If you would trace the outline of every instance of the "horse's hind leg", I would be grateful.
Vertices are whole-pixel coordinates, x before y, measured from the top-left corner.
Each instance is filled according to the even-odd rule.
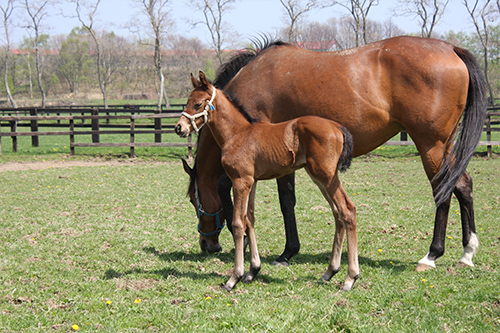
[[[472,191],[472,177],[466,172],[464,172],[459,179],[455,188],[454,192],[459,202],[461,215],[463,238],[463,243],[464,251],[461,259],[459,260],[458,267],[474,266],[472,259],[479,246],[479,242],[476,234],[475,225]]]
[[[354,204],[347,195],[336,175],[331,182],[322,182],[310,170],[306,168],[311,177],[318,186],[331,207],[336,223],[335,234],[333,243],[331,259],[326,272],[322,277],[322,280],[329,281],[340,269],[341,263],[342,247],[345,233],[347,234],[348,270],[348,275],[341,290],[350,290],[355,282],[359,277],[359,269],[357,243],[356,218],[356,209]]]
[[[278,189],[279,193],[280,207],[283,215],[285,228],[286,242],[284,252],[271,264],[281,266],[287,266],[289,265],[288,261],[300,251],[300,244],[298,235],[294,208],[296,203],[295,190],[295,173],[290,174],[277,179]]]
[[[336,215],[336,220],[342,221],[344,225],[347,237],[348,265],[348,273],[345,281],[342,290],[346,291],[350,290],[355,282],[359,277],[359,269],[357,243],[356,216],[356,209],[354,204],[347,195],[347,194],[341,185],[337,175],[332,184],[329,186],[328,191],[335,207],[334,211],[334,215]],[[334,250],[332,253],[332,260],[335,254],[335,242],[334,244]],[[329,272],[330,267],[329,265],[327,272]]]
[[[252,281],[256,277],[259,272],[261,268],[261,263],[257,247],[257,243],[254,229],[255,219],[255,202],[256,184],[255,182],[249,196],[246,224],[246,231],[248,238],[248,242],[250,250],[250,269],[243,282],[248,283]]]

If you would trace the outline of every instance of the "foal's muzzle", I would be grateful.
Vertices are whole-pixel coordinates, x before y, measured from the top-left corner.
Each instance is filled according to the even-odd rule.
[[[181,116],[181,117],[176,124],[174,128],[175,133],[181,137],[187,137],[190,133],[191,132],[189,122],[185,117]]]

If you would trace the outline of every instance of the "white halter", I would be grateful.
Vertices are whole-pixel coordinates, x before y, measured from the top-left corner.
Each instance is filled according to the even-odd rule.
[[[206,101],[205,109],[201,112],[193,115],[191,115],[185,112],[182,112],[181,116],[184,116],[190,120],[191,124],[197,134],[201,128],[206,124],[208,120],[207,115],[208,117],[208,111],[214,111],[215,109],[213,103],[216,93],[216,89],[217,88],[213,87],[213,93],[211,99]],[[195,122],[196,119],[203,116],[204,117],[204,121],[202,125],[198,128]]]

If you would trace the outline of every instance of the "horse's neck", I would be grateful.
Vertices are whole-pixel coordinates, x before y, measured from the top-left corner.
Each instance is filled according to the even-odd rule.
[[[222,148],[227,141],[237,134],[241,133],[251,125],[248,121],[232,103],[224,96],[217,98],[214,104],[215,110],[213,111],[209,125],[213,135],[219,146]]]

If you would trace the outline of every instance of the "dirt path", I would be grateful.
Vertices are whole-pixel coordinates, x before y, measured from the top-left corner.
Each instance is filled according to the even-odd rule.
[[[50,168],[84,167],[107,166],[120,166],[134,164],[139,164],[143,163],[152,164],[159,163],[170,164],[174,162],[149,162],[129,160],[111,160],[107,161],[97,160],[95,161],[44,161],[22,162],[12,162],[0,163],[0,172],[16,171],[31,170],[40,170]]]

